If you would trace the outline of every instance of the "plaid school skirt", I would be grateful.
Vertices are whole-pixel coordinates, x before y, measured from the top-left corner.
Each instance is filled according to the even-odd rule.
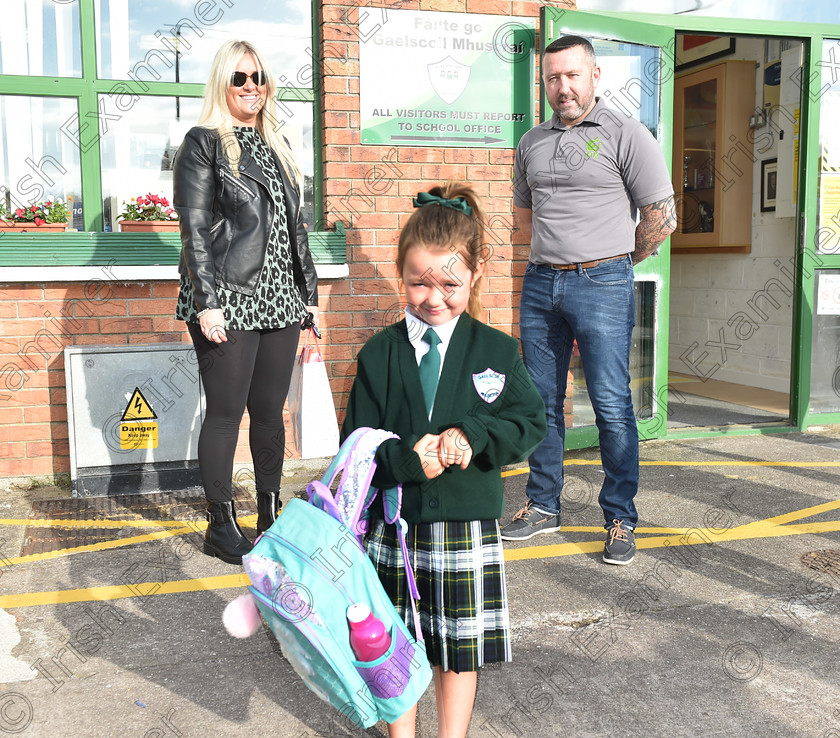
[[[464,672],[477,670],[482,664],[512,660],[509,616],[504,571],[503,550],[496,519],[464,522],[446,521],[408,525],[407,544],[420,596],[417,605],[428,657],[432,666],[441,666],[444,671]],[[385,590],[413,633],[413,619],[402,554],[395,526],[377,520],[367,540],[367,550]]]

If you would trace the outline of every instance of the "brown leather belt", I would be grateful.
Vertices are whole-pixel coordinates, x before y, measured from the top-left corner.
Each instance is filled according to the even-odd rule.
[[[554,270],[574,270],[579,267],[585,269],[592,268],[602,263],[614,260],[627,258],[628,254],[623,254],[615,256],[587,262],[567,264],[545,264]]]

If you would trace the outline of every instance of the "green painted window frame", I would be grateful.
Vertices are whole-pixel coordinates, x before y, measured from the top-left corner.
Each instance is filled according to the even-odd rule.
[[[76,101],[78,120],[86,122],[85,136],[98,145],[79,145],[82,199],[85,204],[83,216],[83,232],[49,234],[0,232],[0,267],[25,266],[78,266],[108,264],[127,265],[173,265],[178,263],[180,240],[179,234],[129,234],[104,232],[100,146],[100,121],[97,115],[99,95],[119,89],[120,93],[153,96],[202,98],[204,84],[102,79],[97,76],[94,0],[78,0],[81,56],[81,77],[43,77],[19,75],[0,75],[0,95],[19,95],[29,97],[59,97]],[[312,86],[308,88],[278,88],[278,100],[312,103],[313,116],[314,202],[316,223],[323,224],[322,175],[321,85],[320,76],[318,10],[317,0],[312,0]],[[316,264],[346,264],[346,233],[339,223],[335,231],[310,231],[310,244]],[[127,243],[141,248],[126,248]]]

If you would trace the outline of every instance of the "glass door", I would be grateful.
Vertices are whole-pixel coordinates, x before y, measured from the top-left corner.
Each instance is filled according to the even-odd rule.
[[[806,207],[800,269],[802,283],[800,328],[802,336],[800,370],[803,391],[798,395],[800,425],[840,422],[840,129],[837,122],[840,115],[840,75],[837,70],[840,57],[840,39],[825,38],[815,45],[809,78],[818,80],[818,94],[810,94],[810,136],[819,141],[816,175],[806,176],[806,190],[814,184],[816,208]]]
[[[674,58],[674,28],[551,7],[542,7],[541,19],[545,45],[562,36],[571,34],[583,36],[593,44],[602,75],[595,93],[620,114],[634,117],[645,125],[660,143],[666,162],[671,163]],[[635,268],[636,320],[631,349],[631,385],[640,438],[647,439],[665,436],[667,416],[667,374],[669,267],[669,244],[667,240],[657,254],[645,260]],[[566,433],[567,448],[579,448],[597,445],[598,436],[593,413],[585,388],[585,371],[575,350],[572,361],[574,384],[569,393],[571,424]],[[551,109],[543,95],[541,107],[541,121],[551,116]]]

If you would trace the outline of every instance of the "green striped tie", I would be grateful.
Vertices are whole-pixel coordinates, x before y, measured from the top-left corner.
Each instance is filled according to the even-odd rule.
[[[420,379],[428,415],[431,411],[435,396],[440,372],[441,359],[437,346],[441,340],[433,329],[429,328],[421,339],[429,345],[429,350],[421,359],[419,366]]]

